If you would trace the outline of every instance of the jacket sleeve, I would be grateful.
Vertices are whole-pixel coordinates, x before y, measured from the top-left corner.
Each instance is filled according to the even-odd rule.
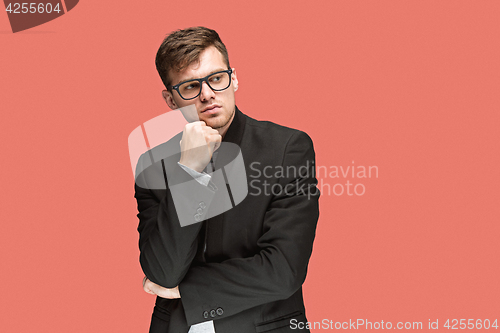
[[[208,208],[217,189],[213,187],[202,185],[188,174],[175,162],[164,161],[160,163],[155,163],[144,169],[140,164],[137,170],[143,170],[137,175],[135,185],[135,196],[138,205],[140,262],[142,268],[148,279],[161,286],[168,288],[175,288],[184,277],[196,253],[198,244],[197,238],[200,230]],[[174,186],[167,187],[165,179],[165,162],[169,164],[169,184]],[[144,154],[139,163],[145,164],[144,160],[148,157]]]
[[[319,212],[318,200],[319,196],[314,170],[315,155],[311,139],[304,132],[295,132],[288,141],[282,163],[283,167],[292,166],[307,171],[279,179],[279,183],[284,190],[280,194],[273,197],[265,215],[263,226],[264,232],[258,240],[259,251],[254,257],[229,259],[220,263],[210,263],[190,268],[179,286],[180,293],[188,324],[191,325],[208,320],[224,318],[259,305],[288,298],[298,290],[305,280],[308,262],[311,254]],[[205,315],[218,308],[222,309],[215,318]]]

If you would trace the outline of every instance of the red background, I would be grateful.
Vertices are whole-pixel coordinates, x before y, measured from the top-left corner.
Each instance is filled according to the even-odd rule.
[[[361,196],[325,194],[321,197],[317,236],[304,289],[308,320],[329,320],[422,321],[426,329],[428,320],[500,318],[499,222],[500,28],[500,1],[315,1],[242,1],[86,1],[60,18],[24,32],[12,34],[5,11],[0,17],[0,86],[2,118],[1,141],[2,169],[0,254],[0,332],[147,332],[155,297],[142,292],[135,199],[127,145],[128,134],[140,124],[168,110],[161,96],[162,85],[154,66],[154,55],[165,34],[177,29],[201,24],[216,29],[228,47],[232,67],[236,68],[240,86],[235,98],[241,110],[254,118],[268,120],[306,131],[314,141],[318,166],[378,166],[378,179],[324,178],[324,183],[364,183],[367,192]]]

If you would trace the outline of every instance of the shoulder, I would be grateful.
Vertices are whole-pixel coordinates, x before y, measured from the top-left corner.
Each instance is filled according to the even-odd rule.
[[[267,121],[257,120],[246,115],[246,124],[245,131],[248,131],[249,136],[254,140],[258,137],[262,137],[270,144],[274,145],[279,144],[284,145],[301,142],[312,146],[312,140],[307,133],[298,129],[287,127],[273,122]]]

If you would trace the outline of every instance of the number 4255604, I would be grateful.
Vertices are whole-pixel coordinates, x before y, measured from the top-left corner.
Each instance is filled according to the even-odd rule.
[[[475,319],[452,319],[448,319],[444,325],[445,328],[452,329],[490,329],[490,328],[494,329],[498,329],[498,324],[496,319],[492,322],[488,319],[483,320],[479,319],[473,320]]]
[[[9,3],[6,9],[7,12],[16,14],[37,13],[50,13],[55,12],[60,13],[61,10],[58,2],[54,7],[51,3]]]

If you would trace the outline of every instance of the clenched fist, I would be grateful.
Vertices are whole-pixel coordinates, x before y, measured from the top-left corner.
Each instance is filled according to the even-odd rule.
[[[181,157],[179,163],[180,163],[198,172],[202,172],[209,162],[215,150],[220,146],[222,138],[218,131],[206,125],[205,121],[197,121],[187,124],[184,128],[181,143],[180,141],[181,151]]]

